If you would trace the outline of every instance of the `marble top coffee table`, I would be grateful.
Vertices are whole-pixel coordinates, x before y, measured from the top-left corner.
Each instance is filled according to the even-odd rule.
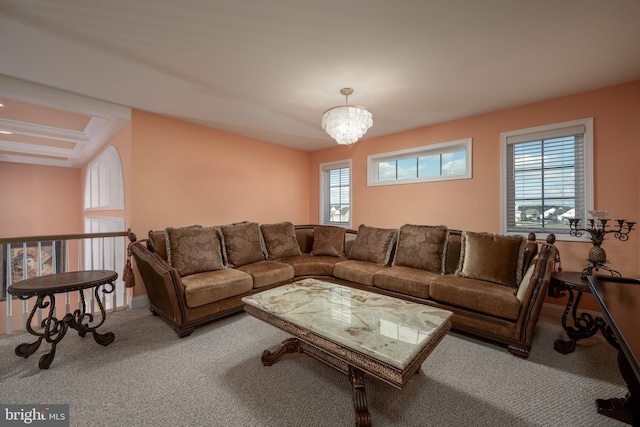
[[[357,425],[371,425],[371,419],[367,406],[364,384],[364,372],[400,389],[417,372],[423,362],[451,327],[451,312],[432,307],[316,279],[304,279],[297,282],[268,290],[243,298],[246,312],[289,333],[295,337],[285,340],[277,351],[264,350],[262,357],[263,365],[270,366],[286,353],[306,353],[328,364],[349,375],[352,385]]]

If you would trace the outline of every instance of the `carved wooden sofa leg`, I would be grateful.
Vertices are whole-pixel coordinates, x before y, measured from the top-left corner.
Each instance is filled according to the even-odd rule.
[[[508,345],[508,350],[514,355],[523,358],[528,358],[530,354],[530,347],[512,345]]]
[[[189,327],[173,327],[176,332],[179,338],[183,338],[188,336],[192,334],[196,327],[193,326]]]

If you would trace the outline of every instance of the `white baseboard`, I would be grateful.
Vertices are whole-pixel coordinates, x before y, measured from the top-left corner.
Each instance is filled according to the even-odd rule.
[[[146,307],[150,304],[149,303],[147,295],[142,295],[140,296],[132,297],[129,305],[132,309],[138,308],[142,308]]]
[[[560,306],[560,305],[544,303],[541,311],[541,315],[557,318],[561,318],[564,314],[565,306]],[[602,317],[602,313],[597,311],[583,310],[578,307],[578,314],[583,313],[588,313],[594,317]]]

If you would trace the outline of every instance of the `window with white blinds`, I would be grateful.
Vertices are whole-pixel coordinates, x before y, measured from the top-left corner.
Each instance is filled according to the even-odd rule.
[[[87,211],[89,209],[112,210],[120,210],[124,209],[124,193],[123,176],[119,154],[114,146],[110,146],[92,163],[88,166],[85,178],[85,186],[84,207]]]
[[[569,235],[569,218],[586,218],[587,209],[592,209],[592,118],[502,134],[503,152],[503,231],[507,233],[537,233],[539,238],[544,234],[553,233],[557,236]]]
[[[326,225],[334,225],[346,227],[351,227],[351,160],[322,164],[320,166],[320,223]]]

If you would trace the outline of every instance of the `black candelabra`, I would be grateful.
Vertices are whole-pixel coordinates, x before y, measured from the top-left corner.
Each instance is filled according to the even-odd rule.
[[[614,276],[621,277],[619,272],[610,268],[605,265],[607,261],[606,257],[606,253],[601,246],[606,235],[613,233],[614,237],[621,241],[626,241],[636,222],[628,221],[624,219],[613,220],[618,224],[608,224],[609,220],[606,218],[611,212],[595,211],[589,211],[589,213],[595,219],[588,219],[588,226],[582,227],[580,223],[581,219],[569,219],[570,231],[570,235],[576,237],[582,237],[584,233],[588,233],[593,246],[590,250],[588,258],[589,264],[582,272],[582,278],[592,274],[593,269],[597,270],[602,269],[608,271]],[[613,227],[608,230],[607,227]]]

